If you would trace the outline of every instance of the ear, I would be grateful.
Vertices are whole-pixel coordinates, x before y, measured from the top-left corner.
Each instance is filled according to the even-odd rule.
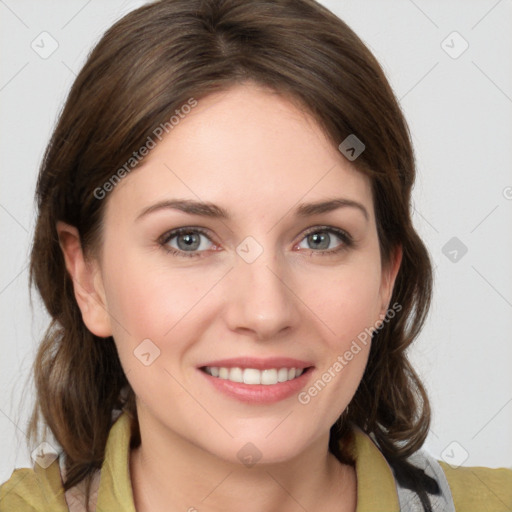
[[[108,337],[112,335],[111,324],[99,265],[97,261],[87,261],[84,255],[78,230],[74,227],[59,220],[56,225],[60,246],[64,256],[66,268],[73,282],[74,294],[78,305],[81,311],[83,320],[88,329],[98,337]]]
[[[396,245],[392,252],[389,263],[382,268],[382,276],[380,292],[381,300],[381,315],[384,316],[388,311],[395,281],[401,264],[403,254],[402,245]]]

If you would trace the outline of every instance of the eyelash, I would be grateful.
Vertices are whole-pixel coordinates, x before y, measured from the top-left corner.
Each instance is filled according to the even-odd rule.
[[[158,243],[166,253],[181,257],[202,257],[205,251],[182,251],[167,246],[170,240],[182,234],[200,233],[206,237],[212,242],[206,230],[199,228],[184,227],[178,228],[166,233],[159,238]],[[335,249],[315,251],[311,250],[310,256],[316,255],[325,256],[334,255],[353,247],[355,244],[351,236],[346,232],[338,228],[327,226],[316,226],[306,231],[301,241],[309,235],[316,233],[333,233],[342,241],[341,245]]]

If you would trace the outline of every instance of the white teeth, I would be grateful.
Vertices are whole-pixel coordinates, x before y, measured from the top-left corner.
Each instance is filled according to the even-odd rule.
[[[263,370],[261,373],[261,384],[268,385],[270,385],[277,384],[278,380],[277,379],[277,370],[275,369],[269,369],[267,370]]]
[[[261,373],[259,370],[255,369],[248,368],[243,371],[243,380],[245,384],[260,384],[261,382]]]
[[[288,368],[278,368],[261,370],[250,368],[243,369],[239,367],[228,368],[226,367],[205,367],[205,372],[214,377],[239,383],[243,383],[251,385],[273,385],[279,383],[288,381],[298,377],[304,372],[304,369]]]
[[[282,368],[278,370],[278,382],[284,382],[288,380],[288,369],[286,368]]]
[[[229,380],[240,383],[244,381],[242,369],[237,367],[233,368],[231,368],[229,374]]]

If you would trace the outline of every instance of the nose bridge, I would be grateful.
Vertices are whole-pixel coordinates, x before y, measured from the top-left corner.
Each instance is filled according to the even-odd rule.
[[[231,273],[232,291],[229,295],[231,299],[229,306],[229,321],[232,329],[245,329],[250,330],[257,334],[258,338],[270,338],[276,335],[285,328],[293,326],[298,319],[297,304],[289,288],[289,277],[284,259],[279,257],[273,245],[269,241],[271,237],[266,238],[265,247],[253,237],[247,237],[237,247],[237,257],[235,263],[235,267]]]

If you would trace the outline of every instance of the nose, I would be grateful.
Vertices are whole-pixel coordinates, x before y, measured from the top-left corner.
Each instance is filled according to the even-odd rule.
[[[294,328],[300,319],[299,302],[291,274],[287,270],[284,262],[279,263],[277,257],[269,250],[265,250],[255,261],[249,263],[240,257],[236,258],[235,266],[230,273],[230,278],[226,297],[228,302],[226,316],[230,329],[242,333],[250,333],[257,341],[274,340],[285,332]]]

